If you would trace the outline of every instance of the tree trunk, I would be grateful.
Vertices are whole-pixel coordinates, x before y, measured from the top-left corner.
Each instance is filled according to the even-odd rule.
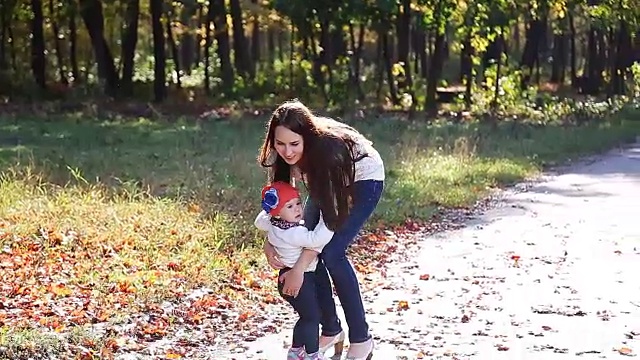
[[[45,64],[45,48],[43,24],[43,13],[41,0],[31,0],[31,6],[33,13],[33,17],[31,21],[31,30],[32,34],[31,39],[31,67],[35,81],[40,88],[45,89],[46,87]]]
[[[222,89],[225,94],[229,94],[233,91],[234,83],[234,72],[231,60],[229,38],[227,23],[227,14],[225,2],[224,0],[210,0],[209,13],[212,17],[215,29],[215,33],[214,37],[217,43],[217,54],[220,61],[220,67],[222,83]]]
[[[471,36],[469,33],[462,42],[462,46],[460,60],[460,66],[459,79],[461,83],[465,80],[472,71],[472,56],[473,54],[472,49]]]
[[[498,47],[497,50],[497,63],[495,79],[494,98],[491,104],[491,107],[494,112],[498,110],[499,102],[500,83],[500,79],[502,75],[502,55],[504,51],[505,44],[504,37],[504,29],[501,28],[500,34],[498,40],[496,42]]]
[[[275,37],[276,37],[275,31],[272,26],[269,26],[267,30],[267,70],[273,70],[276,57],[276,47],[275,43],[276,43]]]
[[[253,78],[254,74],[253,74],[247,41],[245,35],[245,31],[243,23],[243,14],[240,2],[240,0],[229,0],[231,17],[233,28],[233,42],[235,66],[241,76],[246,77]]]
[[[50,21],[54,38],[54,44],[56,53],[56,57],[58,68],[59,75],[61,83],[68,86],[68,82],[64,66],[64,55],[62,49],[62,45],[61,40],[59,35],[60,33],[58,23],[58,19],[57,12],[54,7],[54,3],[53,0],[49,0],[48,5],[50,16]]]
[[[627,22],[623,20],[620,20],[618,29],[616,33],[616,42],[610,46],[615,46],[615,60],[612,75],[611,73],[612,85],[612,93],[618,95],[623,95],[625,92],[625,77],[627,68],[632,64],[630,51],[631,49],[631,41],[630,34]]]
[[[583,79],[582,90],[585,94],[594,95],[600,92],[602,84],[602,78],[601,74],[602,68],[602,60],[600,56],[601,55],[598,50],[598,29],[592,25],[588,32],[588,52],[586,78]]]
[[[406,91],[410,93],[413,101],[414,95],[412,89],[413,85],[412,78],[411,64],[409,60],[409,55],[411,40],[411,10],[410,6],[411,0],[402,0],[400,4],[400,12],[398,16],[396,25],[398,40],[397,46],[398,56],[398,61],[403,64],[404,75],[399,83],[398,87],[400,91]]]
[[[553,53],[552,72],[550,80],[550,83],[563,84],[565,80],[565,72],[567,60],[567,51],[566,47],[567,37],[563,28],[562,33],[554,34],[553,47]]]
[[[124,21],[125,25],[125,28],[123,32],[121,53],[122,59],[122,91],[125,96],[129,96],[133,95],[134,58],[138,39],[139,11],[139,0],[128,0]]]
[[[284,32],[280,29],[278,29],[277,34],[277,47],[278,59],[282,62],[286,61],[285,60],[285,43],[286,37]],[[292,39],[291,38],[295,32],[295,31],[292,24],[292,29],[289,34],[289,36],[290,40]],[[291,43],[294,41],[289,41]]]
[[[12,65],[12,69],[14,72],[18,70],[17,63],[17,56],[15,46],[16,41],[14,40],[16,39],[13,32],[13,27],[9,26],[7,31],[8,33],[9,38],[12,39],[10,46],[11,61]],[[13,18],[9,20],[13,22]]]
[[[472,103],[473,64],[473,57],[474,51],[472,41],[472,32],[471,27],[474,21],[476,8],[474,7],[469,7],[465,14],[465,27],[466,29],[462,46],[460,64],[460,80],[465,86],[465,93],[464,97],[466,110],[470,110]]]
[[[151,23],[152,27],[154,60],[154,102],[162,102],[166,96],[166,77],[165,73],[166,65],[165,42],[165,37],[161,21],[163,13],[163,0],[150,0]]]
[[[576,43],[575,39],[577,34],[576,33],[574,20],[572,12],[574,10],[568,10],[568,18],[570,35],[570,69],[571,83],[574,88],[576,84],[577,72],[577,58]]]
[[[316,84],[319,88],[324,98],[326,103],[329,104],[330,100],[329,93],[327,90],[327,86],[322,68],[323,62],[320,54],[318,53],[314,35],[310,29],[309,32],[309,44],[311,49],[312,63],[313,63],[312,70],[313,77]],[[299,34],[303,32],[299,30]]]
[[[3,2],[0,7],[0,70],[6,69],[7,65],[6,58],[6,46],[5,48],[8,27],[10,26],[7,21],[9,13],[6,4]]]
[[[194,28],[201,29],[203,25],[195,18],[199,4],[195,2],[188,2],[183,4],[183,9],[177,13],[179,13],[179,21],[181,27],[185,27],[189,30],[181,32],[183,33],[178,36],[179,40],[178,57],[181,69],[185,74],[190,75],[195,63],[196,47],[196,37],[193,31]],[[174,38],[173,44],[177,45]]]
[[[348,25],[351,42],[351,52],[352,50],[350,73],[351,82],[356,92],[356,96],[358,100],[363,101],[365,96],[360,80],[360,72],[361,74],[360,64],[363,42],[364,44],[364,36],[366,28],[366,24],[362,23],[360,25],[357,40],[355,34],[355,30],[352,22],[350,21]]]
[[[206,24],[205,38],[205,43],[208,35],[206,35],[210,32],[209,29],[210,22],[204,14],[204,5],[198,2],[197,19],[198,28],[202,28],[202,24]],[[196,36],[196,40],[194,48],[195,54],[194,63],[198,65],[200,64],[202,59],[201,56],[202,56],[200,46],[201,48],[201,43],[203,38],[199,31]]]
[[[13,14],[16,3],[15,1],[3,0],[5,1],[1,3],[0,10],[0,70],[8,68],[7,51],[6,45],[10,36]],[[12,41],[13,44],[13,38]]]
[[[375,97],[378,102],[381,98],[382,91],[384,84],[384,75],[386,66],[375,66],[376,88]],[[376,51],[376,59],[375,64],[385,64],[383,53],[382,35],[379,31],[379,37],[377,42]]]
[[[77,15],[77,4],[72,0],[67,2],[68,10],[68,16],[69,38],[69,59],[71,67],[73,79],[73,83],[77,84],[82,82],[79,69],[77,57],[77,25],[76,21]]]
[[[445,34],[435,30],[434,50],[430,61],[426,97],[426,108],[428,116],[434,116],[437,114],[438,106],[436,101],[437,85],[441,76],[445,53]]]
[[[325,90],[327,100],[329,100],[329,96],[333,91],[334,84],[333,77],[333,70],[335,58],[334,54],[331,52],[333,51],[332,38],[330,35],[330,19],[326,18],[321,21],[321,25],[320,27],[321,33],[320,37],[321,41],[320,48],[322,49],[319,60],[320,64],[326,66],[319,66],[320,73],[323,73],[323,68],[326,69],[327,77],[328,90]]]
[[[425,30],[421,29],[418,31],[414,32],[414,37],[416,44],[416,52],[419,59],[419,63],[420,75],[423,79],[426,79],[428,74],[428,63],[427,40],[427,34]]]
[[[519,54],[521,50],[521,43],[520,22],[520,16],[517,16],[515,20],[514,26],[513,29],[513,40],[514,48],[512,49],[513,53]]]
[[[539,64],[539,58],[543,40],[545,36],[546,27],[542,19],[533,19],[529,21],[525,34],[525,44],[520,63],[521,68],[523,68],[523,77],[521,81],[521,87],[524,88],[529,83],[536,65]],[[524,70],[528,70],[528,74],[524,74]]]
[[[213,13],[210,11],[208,11],[207,16],[205,20],[205,32],[204,59],[204,81],[205,93],[209,96],[211,93],[211,81],[210,66],[211,48],[213,40],[210,27],[213,20]],[[211,2],[210,5],[211,8]]]
[[[98,67],[99,78],[104,82],[105,94],[109,96],[116,96],[119,80],[113,57],[109,47],[104,37],[104,20],[102,8],[102,2],[99,0],[80,0],[80,12],[90,37],[96,60]]]
[[[251,47],[251,59],[252,63],[251,66],[251,70],[254,74],[258,69],[261,59],[261,51],[260,53],[261,45],[261,41],[260,20],[258,14],[254,14],[253,24],[252,24]],[[259,0],[251,0],[253,4],[257,4]]]
[[[390,50],[390,44],[388,32],[386,26],[383,30],[379,31],[379,35],[381,39],[381,48],[384,65],[386,72],[389,89],[389,93],[393,104],[397,106],[400,102],[399,99],[398,92],[395,80],[393,73],[393,63],[392,54]]]
[[[289,40],[289,65],[288,63],[289,71],[289,84],[293,84],[295,80],[294,75],[294,50],[295,52],[294,45],[295,43],[296,29],[292,22],[290,25]],[[283,49],[284,47],[282,43],[279,44],[279,49]],[[280,32],[281,37],[280,35],[279,39],[282,39],[282,32]],[[298,36],[301,37],[299,33],[298,31]],[[281,54],[284,51],[280,50]]]
[[[177,43],[176,45],[175,39],[173,35],[172,24],[169,14],[166,14],[166,35],[169,46],[171,51],[171,55],[173,60],[176,74],[176,85],[178,89],[182,88],[181,78],[182,74],[181,63]]]

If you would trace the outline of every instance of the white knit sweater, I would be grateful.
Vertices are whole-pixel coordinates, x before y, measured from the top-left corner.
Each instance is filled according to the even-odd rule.
[[[254,223],[257,228],[263,231],[267,232],[268,240],[274,247],[281,262],[288,267],[293,267],[304,249],[307,248],[320,252],[333,236],[334,232],[328,229],[321,214],[319,222],[314,230],[308,230],[304,225],[296,225],[287,229],[283,229],[276,226],[271,223],[271,216],[263,210],[257,216]],[[315,271],[318,259],[315,259],[308,267],[305,271]]]

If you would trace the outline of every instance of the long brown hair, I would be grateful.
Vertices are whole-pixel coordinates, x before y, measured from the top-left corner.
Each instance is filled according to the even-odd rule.
[[[306,178],[307,189],[311,197],[323,213],[324,220],[329,228],[335,231],[339,229],[349,215],[349,206],[352,194],[350,185],[354,182],[355,170],[355,162],[367,155],[356,155],[355,147],[357,138],[363,136],[352,127],[329,118],[315,116],[301,101],[294,100],[285,102],[274,111],[267,125],[264,141],[258,159],[260,165],[268,169],[268,178],[269,182],[278,181],[291,182],[291,166],[280,157],[275,149],[275,130],[277,126],[283,126],[303,137],[303,154],[297,165]]]

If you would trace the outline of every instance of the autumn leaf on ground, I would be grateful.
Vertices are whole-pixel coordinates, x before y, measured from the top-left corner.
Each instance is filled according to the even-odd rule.
[[[193,203],[189,203],[188,206],[188,211],[192,213],[198,213],[201,211],[201,207],[197,204]]]
[[[179,359],[183,357],[183,354],[180,353],[175,350],[171,349],[170,350],[169,349],[165,355],[166,360],[167,359]]]
[[[373,272],[373,271],[370,266],[368,266],[360,264],[356,264],[355,268],[359,273],[368,274]]]
[[[53,284],[49,287],[49,291],[59,297],[64,297],[69,295],[73,292],[72,291],[71,289],[65,286],[65,284]]]
[[[633,353],[632,349],[625,347],[623,347],[617,350],[621,355],[630,356],[634,356]]]
[[[246,312],[242,312],[238,317],[238,321],[243,322],[250,318],[251,314],[252,313]]]

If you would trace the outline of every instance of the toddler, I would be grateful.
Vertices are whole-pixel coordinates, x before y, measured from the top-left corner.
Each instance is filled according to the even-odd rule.
[[[264,187],[262,191],[262,210],[255,219],[255,227],[267,232],[268,240],[274,247],[280,260],[285,266],[280,272],[279,276],[290,270],[294,265],[305,248],[315,249],[319,254],[333,236],[333,232],[327,228],[321,214],[319,223],[314,230],[309,230],[301,223],[303,211],[299,193],[296,188],[285,182],[276,182]],[[279,293],[294,309],[299,317],[294,327],[292,345],[288,352],[287,360],[320,360],[325,358],[319,352],[319,327],[321,316],[321,311],[317,297],[315,272],[318,260],[316,259],[306,270],[304,274],[303,283],[296,298],[282,293],[283,284],[279,282],[278,287]]]

